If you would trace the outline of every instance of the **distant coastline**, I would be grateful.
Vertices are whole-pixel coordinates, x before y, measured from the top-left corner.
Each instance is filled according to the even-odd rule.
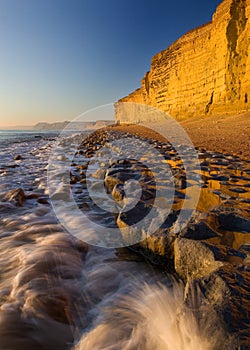
[[[23,126],[19,125],[17,126],[12,126],[0,127],[0,130],[6,131],[10,130],[15,130],[36,131],[59,131],[65,129],[70,123],[70,129],[82,130],[87,129],[96,129],[110,125],[116,123],[112,120],[100,120],[96,121],[78,122],[73,122],[67,121],[50,123],[46,122],[40,122],[32,126]]]
[[[19,125],[15,126],[0,126],[0,130],[3,131],[7,131],[22,130],[28,131],[33,130],[33,126],[28,126]]]

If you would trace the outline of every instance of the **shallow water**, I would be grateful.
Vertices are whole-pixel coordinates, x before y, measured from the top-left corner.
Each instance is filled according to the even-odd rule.
[[[193,302],[185,303],[184,285],[176,282],[174,278],[153,267],[143,259],[126,250],[107,249],[89,246],[67,233],[59,223],[50,205],[47,184],[47,169],[49,155],[55,141],[48,136],[0,145],[0,283],[0,350],[59,349],[86,350],[99,349],[113,350],[125,349],[162,350],[201,349],[206,350],[230,348],[226,342],[223,327],[208,306],[203,313],[203,317],[196,315],[199,308],[199,295]],[[200,211],[211,211],[210,222],[219,234],[219,239],[238,249],[249,241],[249,233],[242,231],[224,231],[212,216],[222,206],[229,208],[233,207],[246,216],[249,212],[249,186],[249,164],[238,162],[237,168],[230,169],[230,159],[227,165],[214,163],[217,170],[209,171],[202,169],[205,181],[199,206]],[[27,197],[22,207],[17,207],[12,203],[2,201],[7,190],[22,187]],[[24,159],[12,161],[15,154],[20,154]],[[232,191],[233,187],[247,190],[242,193]],[[228,180],[214,178],[219,175],[227,176]],[[218,325],[215,332],[214,324]],[[42,199],[46,202],[37,202]]]

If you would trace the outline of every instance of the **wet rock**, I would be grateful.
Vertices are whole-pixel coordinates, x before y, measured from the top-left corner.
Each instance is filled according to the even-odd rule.
[[[250,220],[247,219],[238,215],[235,213],[218,213],[218,222],[222,230],[233,231],[239,231],[250,232]]]
[[[201,222],[190,224],[181,232],[181,237],[196,240],[204,240],[206,239],[218,237],[218,235],[213,229],[208,226],[206,222],[201,221]]]
[[[77,182],[77,177],[73,177],[75,176],[71,177],[70,184],[73,185],[71,184],[76,184]]]
[[[32,199],[38,199],[41,195],[41,193],[31,193],[25,196],[25,198],[29,200]]]
[[[120,172],[124,170],[124,168],[120,167],[119,167],[115,166],[117,167],[112,167],[107,169],[106,171],[106,175],[107,177],[110,176],[114,176],[115,174]]]
[[[122,201],[125,195],[124,186],[122,184],[119,184],[115,185],[115,186],[112,191],[112,195],[115,201],[119,202],[123,202]]]
[[[97,179],[104,179],[105,174],[105,170],[100,168],[99,168],[96,172],[92,174],[92,178],[93,177]]]
[[[208,161],[204,161],[200,162],[200,164],[201,168],[202,166],[207,167],[208,167],[209,163]]]
[[[79,183],[84,185],[85,183],[86,185],[86,178],[85,177],[83,178],[79,181]]]
[[[142,201],[139,201],[135,207],[133,209],[126,211],[126,208],[122,209],[125,210],[119,214],[117,220],[118,226],[122,228],[123,227],[131,226],[142,220],[149,212],[149,211],[153,208]]]
[[[175,240],[174,247],[174,261],[175,269],[178,274],[183,280],[187,280],[202,277],[216,270],[224,264],[220,261],[216,261],[215,257],[213,253],[205,243],[183,238],[179,238]]]
[[[201,170],[204,172],[208,172],[209,170],[210,169],[206,166],[202,166],[201,164]]]
[[[165,268],[169,268],[173,269],[173,245],[175,238],[168,230],[163,228],[160,228],[152,234],[147,234],[147,231],[144,231],[144,235],[139,243],[129,249],[135,250],[142,255],[152,263],[161,265]]]
[[[213,179],[220,182],[227,181],[229,180],[229,177],[224,175],[212,175]]]
[[[77,169],[82,170],[87,170],[88,166],[88,164],[79,164],[78,166],[77,164]]]
[[[129,245],[134,244],[146,238],[145,233],[143,230],[144,227],[149,227],[151,221],[149,218],[145,219],[148,213],[152,208],[142,201],[139,201],[133,209],[119,213],[117,220],[117,224],[120,229],[125,242]]]
[[[39,198],[37,201],[39,204],[48,205],[49,203],[47,199],[45,198]]]
[[[78,207],[84,211],[84,212],[87,211],[87,212],[91,210],[90,205],[85,202],[83,202],[79,204]]]
[[[122,184],[121,180],[120,180],[116,177],[110,176],[106,176],[104,180],[105,187],[107,188],[108,192],[112,192],[114,187],[119,184]]]
[[[15,161],[21,160],[24,158],[20,155],[15,155],[14,158]]]
[[[248,199],[242,199],[241,202],[244,203],[250,204],[250,198]]]
[[[185,189],[187,187],[186,178],[184,175],[177,174],[174,178],[174,182],[176,187],[180,189]]]
[[[174,253],[175,267],[176,271],[182,279],[187,280],[196,278],[200,278],[210,274],[211,272],[215,271],[220,267],[228,263],[237,265],[243,262],[246,257],[245,253],[232,249],[232,248],[220,245],[216,245],[205,242],[186,239],[182,238],[177,238],[174,244]]]
[[[83,240],[77,239],[76,240],[75,245],[77,250],[84,255],[84,259],[85,258],[88,251],[89,247],[87,243],[82,241]]]
[[[172,212],[166,219],[164,215],[165,211],[147,204],[143,201],[139,201],[135,207],[129,211],[120,213],[117,219],[117,224],[120,230],[125,243],[133,250],[139,253],[154,264],[158,264],[165,267],[172,265],[173,251],[173,243],[176,235],[170,233],[170,228],[175,218]]]
[[[19,188],[17,189],[11,190],[5,194],[3,201],[11,202],[17,206],[22,207],[25,199],[25,194],[23,190],[24,189]]]
[[[250,273],[243,270],[241,268],[227,264],[220,267],[215,271],[201,278],[189,281],[186,287],[186,300],[194,298],[199,301],[199,309],[208,315],[207,310],[207,305],[209,305],[209,312],[214,313],[217,319],[221,320],[223,328],[230,332],[233,337],[233,341],[234,345],[231,344],[227,349],[237,349],[248,350],[250,347],[249,333],[250,325],[250,305],[249,301],[250,289]]]
[[[70,174],[70,184],[77,184],[75,183],[80,182],[81,178],[79,175],[76,174],[72,175],[74,174]]]
[[[232,192],[239,193],[240,194],[241,193],[245,193],[249,191],[245,189],[240,187],[236,187],[234,188],[230,188],[231,193]]]
[[[5,165],[4,164],[4,168],[6,168],[9,169],[7,168],[12,169],[17,168],[20,166],[18,164],[14,163],[10,163]]]

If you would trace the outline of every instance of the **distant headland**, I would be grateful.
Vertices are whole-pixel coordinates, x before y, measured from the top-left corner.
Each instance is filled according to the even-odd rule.
[[[80,122],[82,121],[76,122],[72,122],[68,121],[51,123],[44,122],[40,122],[33,126],[32,129],[35,130],[62,130],[66,128],[67,127],[71,129],[77,129],[75,130],[81,129],[79,130],[86,129],[96,129],[107,126],[107,125],[114,124],[114,121],[108,120],[100,120],[96,121],[92,121]]]
[[[84,122],[78,121],[71,121],[55,122],[51,123],[45,122],[40,122],[32,126],[21,126],[23,125],[14,126],[0,127],[0,130],[19,130],[40,131],[47,131],[45,130],[52,131],[57,131],[65,129],[67,127],[74,130],[77,130],[92,129],[92,130],[107,126],[115,123],[114,122],[113,120],[99,120],[97,121],[88,121]]]

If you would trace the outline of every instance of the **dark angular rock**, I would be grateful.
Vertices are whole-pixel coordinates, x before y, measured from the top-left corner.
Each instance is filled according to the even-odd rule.
[[[204,326],[207,324],[208,310],[212,319],[216,319],[221,322],[216,324],[216,328],[219,327],[231,334],[224,339],[222,344],[216,344],[215,350],[226,349],[237,349],[248,350],[250,347],[249,333],[250,325],[250,305],[249,301],[250,289],[250,273],[234,266],[227,264],[220,267],[215,271],[204,277],[189,281],[186,287],[186,300],[194,299],[199,300],[199,306],[197,309],[201,310],[202,309],[206,316]],[[229,342],[227,345],[224,341]]]
[[[14,158],[15,161],[20,160],[21,160],[24,158],[20,155],[15,155]]]
[[[249,220],[234,213],[222,213],[218,214],[218,221],[222,230],[233,231],[239,231],[250,232],[250,222]]]
[[[23,190],[24,189],[19,188],[17,189],[11,190],[6,193],[3,200],[6,201],[11,202],[17,206],[22,207],[25,199],[25,194]]]
[[[211,238],[218,237],[218,234],[204,222],[202,221],[194,224],[189,224],[181,234],[181,237],[196,240],[203,240]]]
[[[49,203],[47,199],[45,198],[40,198],[36,201],[40,204],[48,205]]]

